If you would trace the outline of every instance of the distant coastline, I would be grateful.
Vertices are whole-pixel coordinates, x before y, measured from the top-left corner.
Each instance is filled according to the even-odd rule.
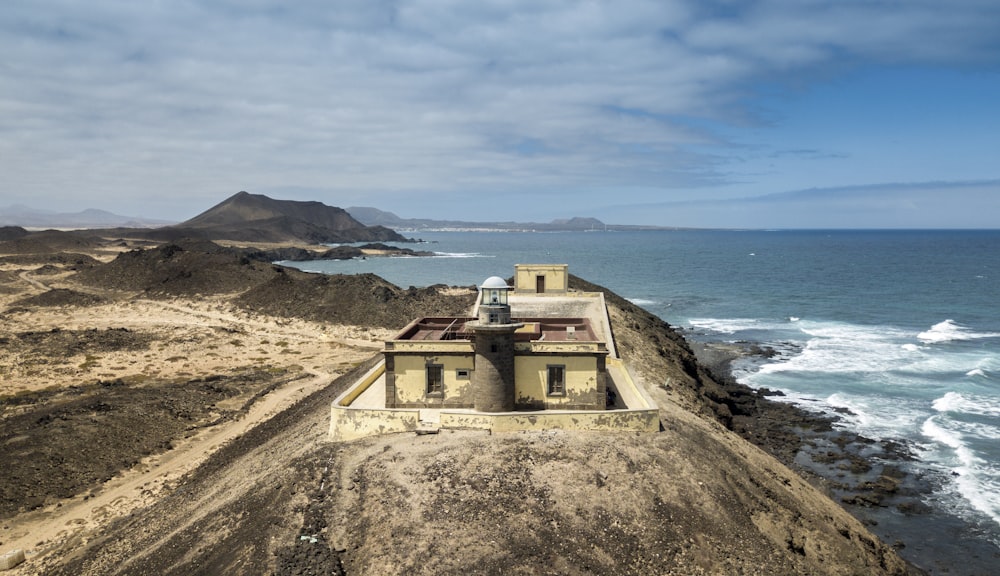
[[[393,213],[370,207],[351,207],[346,209],[349,214],[358,221],[368,226],[382,226],[403,233],[436,232],[605,232],[653,230],[657,231],[672,230],[685,230],[691,228],[645,225],[609,224],[593,217],[574,217],[566,219],[556,219],[549,222],[521,222],[505,221],[501,222],[444,220],[412,218],[402,218]]]

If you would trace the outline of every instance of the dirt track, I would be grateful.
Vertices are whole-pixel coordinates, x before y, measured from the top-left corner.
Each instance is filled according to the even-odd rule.
[[[5,265],[0,322],[0,408],[0,435],[5,463],[0,491],[0,550],[23,548],[34,562],[50,551],[78,545],[94,529],[153,502],[221,446],[329,383],[378,350],[389,329],[321,324],[293,318],[258,315],[230,304],[227,295],[190,298],[140,298],[69,280],[72,270],[20,269],[50,256],[20,255],[17,263]]]

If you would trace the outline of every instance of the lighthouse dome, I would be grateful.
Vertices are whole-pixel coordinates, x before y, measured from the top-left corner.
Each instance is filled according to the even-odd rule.
[[[491,276],[482,283],[481,288],[488,289],[509,288],[505,280],[497,276]]]

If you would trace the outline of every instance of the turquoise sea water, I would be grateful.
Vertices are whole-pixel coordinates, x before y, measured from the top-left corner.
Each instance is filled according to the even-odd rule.
[[[373,272],[402,287],[437,284],[474,285],[491,275],[510,276],[516,263],[567,263],[572,273],[611,289],[684,330],[689,339],[758,341],[775,347],[781,354],[765,362],[749,362],[736,366],[737,379],[751,386],[780,389],[788,400],[815,411],[840,412],[842,425],[875,439],[906,439],[916,450],[923,473],[938,479],[938,489],[927,501],[936,511],[960,519],[961,531],[946,538],[980,540],[1000,551],[1000,231],[651,231],[645,232],[544,233],[420,232],[412,235],[428,242],[418,247],[439,253],[435,258],[401,258],[301,263],[302,269],[328,273]]]

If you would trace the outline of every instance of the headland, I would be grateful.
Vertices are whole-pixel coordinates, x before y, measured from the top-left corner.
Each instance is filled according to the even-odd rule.
[[[695,357],[688,343],[666,323],[600,287],[572,277],[573,289],[604,292],[619,353],[660,409],[661,432],[635,435],[560,430],[495,434],[457,429],[434,435],[397,434],[348,442],[328,441],[330,402],[377,362],[383,341],[418,315],[464,315],[477,294],[472,285],[403,290],[371,275],[317,276],[275,266],[238,250],[203,241],[154,244],[128,239],[49,234],[44,240],[27,238],[0,244],[0,295],[4,388],[1,420],[4,464],[0,550],[23,549],[28,559],[11,574],[242,573],[513,573],[729,574],[733,573],[904,574],[910,570],[892,550],[834,502],[770,455],[729,430],[739,401]]]

